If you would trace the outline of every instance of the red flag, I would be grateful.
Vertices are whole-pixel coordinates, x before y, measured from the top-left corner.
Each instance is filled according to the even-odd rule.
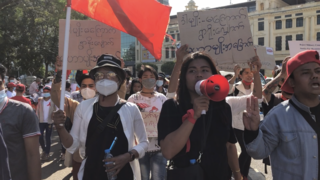
[[[143,46],[157,59],[161,59],[162,51],[162,45],[166,32],[169,21],[169,19],[171,8],[170,6],[163,5],[155,0],[72,0],[71,8],[91,18],[106,24],[114,28],[131,35],[136,37]]]

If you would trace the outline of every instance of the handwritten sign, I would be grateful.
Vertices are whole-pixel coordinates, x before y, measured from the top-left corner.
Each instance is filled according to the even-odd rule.
[[[68,70],[87,69],[92,69],[96,64],[97,58],[101,55],[105,53],[111,54],[120,57],[121,55],[121,36],[120,31],[115,29],[100,22],[91,20],[71,20],[70,25],[69,43],[68,60]],[[64,47],[65,25],[65,20],[59,20],[59,55],[62,60]]]
[[[261,69],[273,70],[276,65],[274,56],[273,49],[269,47],[265,47],[259,46],[255,45],[257,46],[253,46],[257,49],[257,54],[259,57],[262,65]],[[243,68],[249,68],[249,66],[247,62],[242,62],[238,63],[226,63],[217,65],[220,71],[221,70],[234,72],[234,67],[236,64]]]
[[[245,63],[251,58],[255,56],[253,45],[253,41],[249,24],[247,8],[234,8],[232,9],[218,9],[199,11],[184,12],[178,13],[178,18],[181,40],[181,44],[189,44],[189,52],[203,51],[210,54],[211,57],[215,60],[217,65],[226,64]]]
[[[290,56],[292,57],[296,55],[297,53],[307,50],[315,50],[319,52],[320,54],[320,42],[318,41],[289,41]]]
[[[149,137],[158,137],[158,135],[157,126],[160,114],[160,112],[141,112],[144,122],[148,138]]]

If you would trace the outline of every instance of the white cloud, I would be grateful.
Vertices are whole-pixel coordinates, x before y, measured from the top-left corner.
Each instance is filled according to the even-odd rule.
[[[208,8],[206,7],[213,8],[223,6],[230,5],[230,0],[194,0],[194,1],[198,7],[199,10],[203,8]],[[185,6],[187,6],[190,0],[169,0],[169,3],[172,8],[171,13],[171,15],[176,15],[178,11],[179,12],[183,12],[185,10]],[[248,0],[232,0],[232,4],[236,4],[238,3],[245,2]]]

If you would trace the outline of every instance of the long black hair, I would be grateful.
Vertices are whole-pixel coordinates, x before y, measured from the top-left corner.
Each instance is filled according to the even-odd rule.
[[[189,66],[192,61],[200,59],[204,59],[209,65],[212,72],[212,75],[220,74],[215,65],[213,60],[209,55],[202,52],[196,52],[194,53],[189,55],[183,63],[181,68],[180,75],[179,86],[178,84],[177,95],[176,100],[179,104],[183,113],[184,113],[188,112],[186,111],[192,108],[191,96],[187,87],[187,81],[186,77],[187,71]],[[214,115],[225,123],[227,123],[227,117],[226,112],[227,114],[228,105],[225,100],[219,102],[215,102],[211,101],[209,111],[212,110],[216,113],[218,113]]]
[[[133,93],[134,94],[137,92],[133,92],[133,88],[135,83],[139,83],[141,86],[141,90],[142,88],[142,83],[138,80],[140,79],[133,79],[131,83],[130,92],[130,97]]]

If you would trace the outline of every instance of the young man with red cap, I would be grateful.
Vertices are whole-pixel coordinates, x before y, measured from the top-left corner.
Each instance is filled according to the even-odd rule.
[[[25,91],[25,85],[21,84],[17,84],[19,85],[16,85],[16,96],[11,98],[11,99],[26,103],[30,105],[31,107],[31,101],[27,98],[23,96],[23,95]]]
[[[248,154],[256,159],[262,159],[270,156],[274,180],[284,180],[307,179],[320,180],[320,177],[318,173],[320,169],[319,161],[320,151],[320,103],[319,99],[320,91],[320,64],[318,51],[308,50],[299,53],[293,57],[288,61],[286,66],[287,72],[287,77],[282,86],[282,90],[289,93],[293,93],[291,100],[285,101],[272,109],[265,118],[263,122],[259,127],[260,120],[258,103],[256,98],[251,98],[251,105],[247,102],[247,113],[244,114],[243,120],[245,128],[244,138]]]
[[[8,89],[6,93],[8,98],[12,98],[12,97],[16,96],[16,92],[14,91],[16,86],[16,84],[12,83],[8,83],[7,85]]]

